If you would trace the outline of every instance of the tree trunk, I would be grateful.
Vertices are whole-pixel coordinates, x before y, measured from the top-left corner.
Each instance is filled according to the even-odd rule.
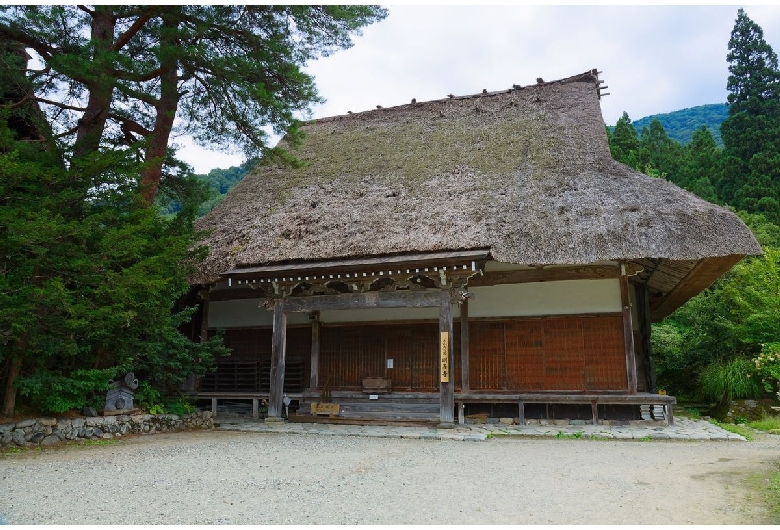
[[[73,154],[74,158],[80,158],[98,150],[110,109],[116,80],[113,62],[111,58],[111,48],[113,44],[116,21],[111,6],[97,6],[92,15],[91,34],[91,39],[94,46],[94,54],[92,60],[94,80],[88,85],[89,93],[86,109],[78,122],[77,134]]]
[[[141,187],[142,195],[147,204],[151,205],[156,196],[162,176],[162,172],[169,141],[181,95],[178,90],[178,55],[176,51],[179,45],[173,36],[179,22],[172,15],[163,15],[163,22],[164,31],[161,32],[160,55],[160,65],[162,72],[160,79],[160,97],[156,107],[156,116],[154,128],[151,134],[147,139],[147,148],[145,156],[145,162],[141,175]]]
[[[13,416],[15,407],[16,389],[13,385],[21,372],[22,364],[22,359],[19,357],[12,357],[10,360],[10,365],[4,399],[3,415],[7,417]]]

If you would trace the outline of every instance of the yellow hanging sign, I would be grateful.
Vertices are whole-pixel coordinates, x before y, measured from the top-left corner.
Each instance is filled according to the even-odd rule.
[[[442,383],[448,383],[450,380],[449,345],[449,332],[440,332],[440,350],[441,354],[440,361],[440,379]]]

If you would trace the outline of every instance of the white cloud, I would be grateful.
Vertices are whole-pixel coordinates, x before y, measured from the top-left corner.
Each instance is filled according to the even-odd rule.
[[[313,109],[316,118],[407,103],[414,97],[419,101],[443,98],[450,93],[461,95],[508,88],[514,83],[525,85],[535,83],[537,77],[554,81],[598,67],[611,95],[602,98],[602,110],[606,123],[614,124],[625,110],[633,119],[709,103],[725,102],[728,71],[726,61],[727,45],[738,6],[654,6],[650,7],[582,6],[531,7],[527,6],[441,6],[437,7],[391,6],[388,19],[364,29],[364,35],[355,39],[355,47],[309,64],[307,70],[315,76],[318,88],[328,102]],[[780,9],[776,6],[746,6],[745,11],[764,31],[764,37],[776,51],[780,51]],[[241,163],[242,157],[219,158],[211,154],[186,156],[199,172]]]

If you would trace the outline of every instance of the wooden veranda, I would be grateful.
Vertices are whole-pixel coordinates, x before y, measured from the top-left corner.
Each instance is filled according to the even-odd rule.
[[[652,386],[644,369],[641,385],[637,385],[637,369],[627,267],[580,268],[580,276],[608,275],[619,279],[623,311],[616,313],[469,319],[469,279],[480,279],[487,251],[470,251],[387,263],[380,260],[307,265],[308,269],[265,270],[260,267],[226,272],[230,285],[251,285],[260,303],[273,312],[273,328],[227,330],[225,340],[235,353],[217,377],[245,379],[245,388],[235,387],[234,395],[243,395],[254,402],[267,396],[269,421],[279,420],[284,410],[284,396],[294,396],[304,405],[318,400],[323,393],[339,392],[342,399],[355,403],[368,399],[365,380],[385,380],[390,394],[418,393],[438,396],[438,424],[451,426],[468,403],[515,403],[522,422],[525,402],[586,404],[592,407],[594,422],[598,419],[598,404],[669,404],[669,398],[647,392]],[[372,310],[387,308],[438,308],[439,321],[372,321]],[[361,323],[322,324],[319,317],[321,311],[364,310],[367,318]],[[295,313],[308,314],[309,325],[287,326],[287,315]],[[390,409],[404,408],[404,399],[391,406],[388,394],[371,404],[378,410],[380,401]],[[549,280],[574,276],[574,272],[555,270],[548,275]],[[207,385],[201,388],[201,397],[223,396]],[[538,270],[529,272],[527,281],[540,281]],[[453,318],[454,306],[459,307],[459,317]]]

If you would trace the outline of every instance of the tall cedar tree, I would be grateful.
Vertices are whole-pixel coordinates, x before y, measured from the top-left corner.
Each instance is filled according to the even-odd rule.
[[[310,60],[351,46],[351,35],[358,34],[363,26],[384,19],[387,11],[375,6],[211,6],[207,5],[147,6],[0,6],[0,36],[19,43],[35,51],[43,67],[28,72],[34,84],[34,98],[44,106],[73,164],[106,145],[137,146],[143,163],[140,176],[143,198],[151,205],[169,163],[168,148],[175,125],[204,145],[230,149],[239,147],[251,157],[282,154],[268,147],[269,130],[295,138],[297,113],[305,113],[312,103],[320,101],[312,78],[300,69]]]
[[[762,29],[740,9],[729,42],[729,51],[727,58],[729,65],[728,89],[729,117],[721,126],[724,147],[723,172],[717,187],[723,200],[739,209],[764,213],[773,222],[780,223],[780,73],[777,56],[770,46],[764,39]]]

